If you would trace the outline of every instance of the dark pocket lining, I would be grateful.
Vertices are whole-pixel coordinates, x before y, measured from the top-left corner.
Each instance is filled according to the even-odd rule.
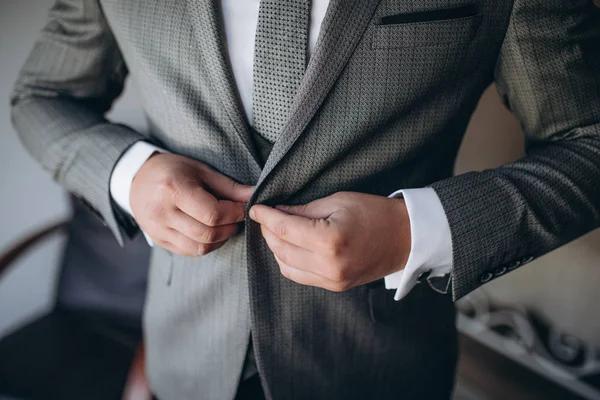
[[[481,14],[477,14],[473,16],[457,18],[446,20],[438,20],[426,22],[419,22],[404,24],[375,25],[372,48],[398,48],[432,46],[445,46],[450,43],[459,43],[471,41],[475,36],[481,21]]]
[[[169,261],[168,269],[166,277],[166,285],[170,287],[173,279],[174,268],[172,256]]]
[[[380,18],[378,25],[389,25],[423,22],[441,21],[475,16],[478,12],[478,7],[474,4],[470,4],[468,5],[452,8],[406,13],[387,16]]]
[[[161,247],[158,247],[153,250],[153,259],[151,260],[152,268],[156,269],[160,276],[161,282],[167,286],[170,286],[172,282],[174,269],[174,265],[173,254],[169,251]]]

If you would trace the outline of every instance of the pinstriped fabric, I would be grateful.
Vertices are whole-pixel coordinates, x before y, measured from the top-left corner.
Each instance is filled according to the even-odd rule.
[[[151,138],[173,151],[201,160],[245,183],[255,183],[260,171],[246,145],[252,142],[250,136],[244,139],[232,128],[226,109],[219,103],[228,97],[220,93],[216,102],[205,97],[225,88],[213,75],[215,68],[222,68],[216,38],[199,46],[194,36],[194,25],[216,24],[216,15],[200,10],[202,20],[198,21],[193,7],[206,6],[195,2],[189,6],[181,2],[120,1],[104,3],[102,9],[96,1],[59,0],[51,12],[49,21],[21,73],[13,95],[13,121],[25,145],[57,181],[86,200],[120,238],[124,221],[120,212],[112,207],[109,192],[109,179],[114,164],[129,145],[146,137],[124,126],[109,123],[103,115],[120,92],[127,72],[125,61],[138,82],[144,107],[148,111]],[[163,249],[154,249],[151,263],[144,323],[148,369],[152,388],[159,398],[220,400],[234,397],[241,376],[249,341],[250,319],[244,247],[239,244],[243,237],[239,236],[227,244],[228,250],[203,258],[201,262],[166,254]],[[189,69],[190,65],[202,65],[202,69]],[[120,52],[114,37],[119,39]]]
[[[250,317],[246,269],[242,267],[245,263],[246,253],[243,243],[245,237],[238,235],[226,243],[224,252],[215,252],[199,259],[187,258],[171,254],[162,249],[154,251],[149,281],[144,325],[146,334],[148,375],[154,392],[160,399],[233,399],[242,374],[242,368],[249,342],[250,328]]]
[[[60,0],[47,29],[22,72],[14,95],[13,118],[26,146],[64,185],[88,199],[114,228],[117,224],[107,196],[109,171],[122,150],[141,136],[129,129],[109,124],[101,117],[121,88],[125,62],[141,89],[151,128],[150,137],[173,151],[206,162],[242,182],[258,185],[251,202],[300,204],[344,190],[386,195],[402,187],[434,187],[450,220],[454,253],[453,296],[440,295],[421,284],[399,303],[378,281],[340,294],[298,285],[283,278],[256,225],[247,219],[244,233],[207,258],[194,259],[172,256],[157,248],[153,256],[145,321],[151,383],[161,399],[232,399],[242,368],[250,328],[258,367],[268,399],[327,398],[449,398],[457,354],[453,301],[482,284],[481,277],[531,255],[539,256],[598,226],[600,189],[600,52],[600,11],[589,1],[477,0],[480,16],[463,21],[430,21],[407,25],[378,26],[381,17],[408,12],[445,9],[465,4],[458,0],[331,0],[317,43],[287,120],[261,172],[257,154],[268,154],[268,145],[252,140],[223,50],[218,3],[210,0],[101,0],[106,19],[95,1]],[[521,120],[527,134],[528,157],[499,169],[449,177],[466,125],[481,93],[494,79],[505,102]],[[430,376],[440,377],[431,385]]]
[[[125,222],[123,215],[113,211],[108,190],[111,171],[121,154],[133,143],[143,137],[127,127],[113,125],[104,119],[103,114],[120,93],[127,71],[113,36],[106,24],[100,8],[96,2],[71,1],[58,2],[50,11],[48,22],[23,68],[12,96],[12,120],[26,147],[32,154],[54,178],[93,207],[98,212],[120,242],[123,234],[121,227]]]
[[[272,142],[276,140],[288,117],[294,97],[300,85],[306,65],[311,0],[261,0],[260,5],[256,36],[253,78],[254,82],[253,105],[253,126],[261,135]]]
[[[216,33],[222,31],[217,1],[149,1],[106,2],[105,8],[116,35],[124,43],[135,48],[135,52],[125,54],[129,66],[135,64],[138,77],[144,77],[142,88],[147,109],[151,109],[152,135],[172,151],[201,160],[242,182],[254,184],[260,171],[251,151],[252,141],[238,101],[224,54],[224,44]],[[173,255],[166,257],[160,254],[152,262],[144,324],[146,332],[147,369],[153,390],[160,399],[224,399],[233,398],[241,376],[256,370],[251,360],[244,366],[249,341],[250,321],[245,255],[241,235],[227,242],[226,249],[195,260]],[[136,16],[131,19],[121,15]]]

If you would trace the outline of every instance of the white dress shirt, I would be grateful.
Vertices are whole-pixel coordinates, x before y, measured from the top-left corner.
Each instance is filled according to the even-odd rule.
[[[452,244],[449,224],[439,198],[432,188],[406,189],[395,192],[389,197],[404,197],[410,221],[411,239],[411,251],[406,265],[404,269],[385,277],[385,285],[387,289],[396,289],[395,299],[399,300],[408,294],[417,283],[419,276],[428,271],[430,276],[442,276],[452,271]],[[252,121],[254,43],[259,11],[260,0],[221,0],[228,53],[236,84],[248,121]],[[146,142],[138,142],[125,152],[113,170],[110,182],[110,193],[117,204],[132,216],[133,214],[129,201],[129,196],[133,178],[145,162],[153,153],[166,151]],[[328,5],[330,0],[312,0],[308,50],[310,56],[313,52]],[[145,235],[149,245],[153,245],[151,239]]]

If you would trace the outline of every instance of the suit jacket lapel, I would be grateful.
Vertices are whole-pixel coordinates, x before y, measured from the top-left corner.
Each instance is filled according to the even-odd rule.
[[[254,146],[246,119],[238,93],[230,64],[226,52],[225,35],[221,17],[220,0],[187,0],[187,7],[202,57],[210,67],[210,79],[212,83],[212,88],[215,92],[215,97],[222,105],[234,129],[259,167],[261,162]]]
[[[279,138],[274,145],[269,157],[266,162],[258,183],[259,186],[282,159],[305,130],[336,81],[361,38],[378,5],[381,0],[331,0],[321,27],[315,50],[309,62],[303,81],[295,98],[290,117]]]

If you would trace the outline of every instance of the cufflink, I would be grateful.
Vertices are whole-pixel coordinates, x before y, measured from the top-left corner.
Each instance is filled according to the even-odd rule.
[[[442,276],[428,276],[426,279],[431,289],[441,294],[446,294],[449,292],[451,285],[451,281],[452,277],[450,273]]]
[[[427,280],[430,274],[430,271],[426,271],[419,275],[419,277],[417,279],[417,283],[421,283]]]

